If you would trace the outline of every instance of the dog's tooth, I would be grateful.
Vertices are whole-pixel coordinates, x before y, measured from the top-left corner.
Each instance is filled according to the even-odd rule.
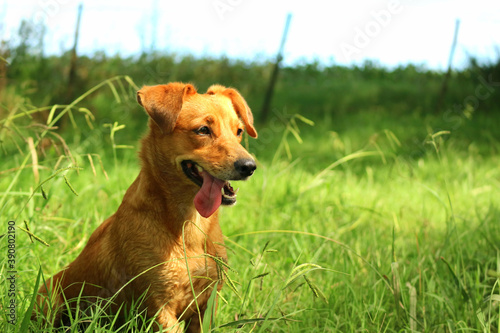
[[[228,195],[224,193],[221,195],[226,198],[231,199],[236,198],[237,196],[236,194],[232,195]]]
[[[196,169],[199,170],[197,171],[201,173],[203,171],[203,167],[202,169],[199,165],[196,164]]]
[[[239,188],[238,188],[233,191],[235,196],[236,196],[237,192],[238,194]]]

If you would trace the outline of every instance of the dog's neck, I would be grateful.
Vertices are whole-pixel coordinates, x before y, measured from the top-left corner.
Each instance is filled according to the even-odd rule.
[[[131,207],[146,212],[154,216],[153,221],[160,221],[162,227],[167,229],[170,233],[179,234],[187,228],[200,228],[200,226],[207,226],[207,219],[209,223],[218,222],[218,212],[216,212],[208,219],[201,217],[196,210],[193,200],[197,190],[196,184],[191,184],[182,179],[183,173],[176,176],[177,172],[162,172],[162,167],[157,166],[158,160],[152,162],[150,157],[154,155],[149,152],[142,151],[141,154],[143,161],[141,170],[137,178],[127,191],[122,202],[127,202],[126,207]],[[175,168],[175,166],[167,166],[170,168]]]

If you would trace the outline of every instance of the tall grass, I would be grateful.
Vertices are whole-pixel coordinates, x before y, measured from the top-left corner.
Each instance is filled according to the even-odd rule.
[[[247,144],[259,161],[258,170],[248,182],[240,183],[238,206],[223,209],[221,220],[230,259],[224,288],[220,291],[217,314],[203,320],[204,331],[281,332],[421,331],[442,332],[463,330],[493,332],[500,328],[500,201],[499,142],[487,118],[477,114],[460,128],[445,128],[442,118],[400,113],[397,118],[381,106],[377,113],[367,108],[329,118],[316,116],[313,124],[305,112],[300,117],[291,109],[284,115],[275,112],[269,124],[259,127],[262,139]],[[140,170],[134,148],[139,135],[136,128],[146,129],[146,117],[138,108],[130,107],[131,116],[108,118],[132,105],[135,84],[125,76],[105,81],[67,105],[32,109],[25,100],[12,101],[1,121],[4,153],[0,172],[0,214],[3,221],[15,220],[17,228],[16,249],[18,318],[29,318],[40,267],[45,279],[62,268],[80,253],[93,230],[118,207],[124,193]],[[93,312],[73,317],[71,330],[75,331],[85,322],[88,331],[110,332],[114,329],[99,307]],[[28,325],[33,332],[54,331],[41,323],[18,320],[14,327],[7,323],[6,312],[2,312],[1,331],[18,331]],[[141,313],[132,309],[122,331],[147,331],[152,325]],[[103,114],[79,104],[97,94],[107,104],[114,104],[118,110]],[[5,284],[0,290],[1,304],[8,304],[9,297]],[[1,255],[1,276],[6,276],[6,257]],[[6,253],[6,237],[2,237],[1,252]],[[106,102],[101,91],[106,89],[111,92]],[[466,134],[482,131],[484,135],[475,137]],[[31,116],[43,113],[44,122]],[[215,293],[210,301],[213,309]]]

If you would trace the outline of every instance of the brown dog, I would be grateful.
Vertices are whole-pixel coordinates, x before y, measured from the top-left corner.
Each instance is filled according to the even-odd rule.
[[[226,261],[226,252],[218,219],[218,206],[236,203],[236,194],[228,180],[246,180],[256,169],[255,161],[240,143],[244,129],[253,137],[257,137],[252,114],[246,102],[235,89],[212,85],[205,94],[199,94],[191,84],[171,83],[166,85],[145,86],[137,94],[137,99],[149,115],[149,131],[143,139],[140,154],[142,168],[137,178],[127,191],[117,212],[101,224],[94,232],[80,255],[63,270],[50,279],[39,289],[38,306],[46,317],[54,316],[56,326],[60,323],[66,300],[74,308],[77,304],[70,299],[81,298],[78,306],[82,308],[101,299],[113,299],[112,311],[117,311],[120,306],[130,307],[133,302],[143,297],[141,309],[146,310],[148,317],[155,317],[160,327],[178,329],[178,322],[185,320],[188,332],[198,332],[208,301],[216,281],[221,280],[221,262]]]

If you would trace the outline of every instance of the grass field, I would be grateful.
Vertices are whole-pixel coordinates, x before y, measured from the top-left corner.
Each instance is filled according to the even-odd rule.
[[[412,109],[395,114],[383,105],[376,109],[348,106],[341,112],[310,115],[307,109],[277,101],[282,108],[274,113],[267,124],[258,126],[259,139],[244,142],[259,161],[257,173],[248,181],[240,184],[239,200],[235,207],[223,208],[221,224],[229,250],[230,280],[223,288],[215,322],[211,330],[218,332],[401,332],[498,332],[500,324],[500,145],[498,117],[480,113],[467,114],[451,120],[441,115],[425,115]],[[126,108],[119,106],[105,118],[89,116],[96,110],[78,109],[79,104],[62,115],[63,130],[49,129],[57,120],[49,115],[48,127],[35,126],[38,120],[29,118],[26,112],[34,109],[22,100],[1,119],[2,160],[0,172],[0,211],[3,229],[0,234],[8,233],[8,220],[16,223],[15,253],[17,317],[16,325],[9,324],[9,282],[0,287],[1,312],[0,331],[21,331],[29,325],[33,332],[49,332],[53,330],[23,320],[28,310],[40,266],[46,278],[56,273],[77,256],[96,227],[117,209],[126,190],[138,174],[137,141],[146,127],[147,116],[133,103],[134,96],[116,85],[118,105],[135,105]],[[71,331],[77,331],[78,321],[92,322],[89,331],[112,332],[96,315],[75,320]],[[8,236],[1,239],[1,280],[9,276]],[[134,331],[141,319],[136,316],[124,330]],[[37,143],[40,137],[50,138],[58,144],[51,146]],[[24,231],[28,226],[31,233],[49,245],[30,237]],[[103,126],[115,121],[126,128]],[[312,93],[302,98],[314,98]]]

